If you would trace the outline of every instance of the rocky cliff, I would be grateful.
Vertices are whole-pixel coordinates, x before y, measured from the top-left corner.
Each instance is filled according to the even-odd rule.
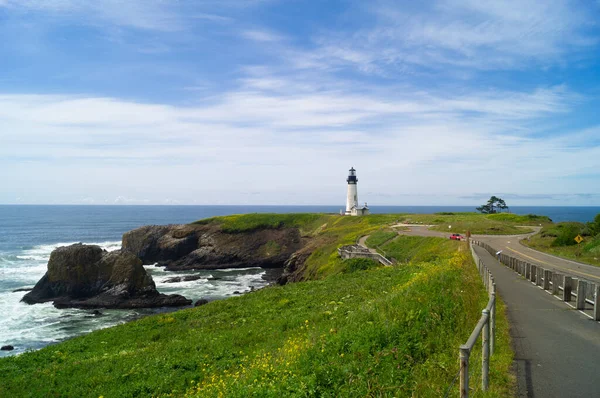
[[[22,300],[30,304],[53,301],[55,306],[59,308],[69,307],[86,308],[134,308],[190,305],[191,301],[180,295],[165,295],[158,292],[152,279],[142,265],[142,261],[130,252],[121,250],[108,252],[98,246],[92,245],[76,244],[69,246],[57,248],[51,254],[48,264],[48,271],[29,293],[24,296]]]
[[[282,267],[292,254],[305,245],[298,229],[289,227],[257,229],[252,231],[230,233],[222,231],[218,224],[187,224],[186,225],[146,226],[128,232],[123,235],[122,250],[132,253],[141,259],[144,264],[158,263],[170,270],[205,269],[217,269],[251,267],[273,268]]]

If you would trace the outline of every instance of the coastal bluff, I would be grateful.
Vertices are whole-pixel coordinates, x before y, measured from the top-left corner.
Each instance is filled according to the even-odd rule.
[[[125,233],[122,240],[122,250],[133,254],[142,260],[144,264],[156,263],[169,271],[192,270],[204,270],[255,267],[268,268],[282,268],[295,252],[304,247],[306,239],[301,237],[299,229],[294,227],[260,228],[244,231],[226,231],[219,224],[205,223],[160,226],[154,225],[141,227]]]
[[[159,293],[152,278],[145,270],[140,259],[133,254],[122,250],[108,252],[95,245],[76,244],[57,248],[51,253],[46,274],[39,280],[33,289],[23,297],[22,301],[29,304],[52,301],[56,308],[140,308],[181,306],[190,305],[191,301],[180,295],[167,295]]]

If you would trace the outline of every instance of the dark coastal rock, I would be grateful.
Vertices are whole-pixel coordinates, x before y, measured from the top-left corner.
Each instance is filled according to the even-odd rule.
[[[0,350],[5,351],[9,351],[14,350],[14,346],[10,345],[5,345],[1,347],[0,346]]]
[[[185,225],[147,226],[130,231],[123,235],[122,250],[133,253],[142,260],[144,264],[158,263],[173,271],[197,269],[209,270],[252,267],[273,268],[281,268],[293,253],[303,247],[304,243],[297,228],[288,228],[262,229],[244,232],[231,233],[222,231],[220,225],[210,224],[189,224]]]
[[[21,300],[29,304],[53,301],[55,307],[60,308],[74,307],[79,308],[137,308],[190,305],[191,301],[180,295],[165,295],[158,292],[152,279],[146,272],[140,259],[130,252],[120,250],[108,252],[95,245],[77,244],[56,249],[51,253],[47,273],[40,279],[31,292],[27,293]]]
[[[128,232],[123,235],[122,245],[123,249],[132,253],[139,257],[146,264],[168,262],[185,256],[194,250],[198,247],[198,238],[193,227],[185,225],[167,225],[163,226],[151,225],[139,228]]]
[[[313,244],[308,244],[288,258],[284,265],[282,273],[276,277],[276,283],[280,285],[284,285],[290,282],[297,282],[301,280],[304,272],[304,266],[307,260],[317,247]]]
[[[208,303],[208,300],[204,299],[199,299],[199,301],[198,299],[194,305],[196,307],[204,305]]]

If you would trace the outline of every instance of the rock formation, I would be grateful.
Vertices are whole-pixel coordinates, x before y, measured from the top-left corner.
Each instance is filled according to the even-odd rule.
[[[74,307],[79,308],[136,308],[190,305],[191,301],[180,295],[165,295],[158,292],[152,279],[142,265],[142,261],[130,252],[121,250],[109,252],[95,245],[74,244],[70,246],[56,248],[51,254],[48,264],[48,271],[29,293],[21,300],[30,304],[53,301],[56,308]]]
[[[151,226],[142,227],[125,233],[123,237],[122,250],[132,253],[141,259],[144,264],[158,263],[168,270],[215,269],[254,267],[271,268],[281,268],[293,253],[303,247],[303,241],[297,228],[262,229],[245,232],[228,233],[221,230],[220,225],[210,224],[188,224],[186,225]]]

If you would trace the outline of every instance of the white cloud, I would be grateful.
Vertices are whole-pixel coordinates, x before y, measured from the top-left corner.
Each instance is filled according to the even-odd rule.
[[[573,148],[567,133],[553,138],[536,138],[538,120],[568,109],[569,91],[563,87],[541,88],[528,93],[500,91],[462,93],[457,95],[412,90],[404,93],[393,89],[360,90],[338,87],[334,90],[323,90],[320,82],[304,83],[304,91],[296,91],[294,79],[268,75],[262,84],[253,75],[249,86],[227,93],[203,105],[181,106],[132,102],[111,98],[89,98],[77,96],[0,95],[0,122],[4,127],[0,133],[0,157],[11,161],[11,172],[0,171],[0,179],[17,188],[10,196],[35,197],[28,187],[33,184],[40,191],[51,190],[72,198],[96,198],[99,203],[111,193],[131,202],[164,203],[165,197],[184,203],[337,203],[347,167],[354,165],[361,172],[361,190],[387,193],[390,197],[375,197],[380,203],[397,204],[403,194],[460,196],[473,191],[475,182],[478,191],[545,193],[551,181],[564,189],[573,189],[574,183],[566,181],[570,176],[596,172],[600,163],[600,143]],[[596,128],[577,133],[584,137],[593,137],[600,129]],[[252,186],[253,195],[240,195],[240,187]],[[296,177],[304,182],[299,186]],[[0,196],[0,201],[11,200]]]
[[[598,37],[591,34],[588,30],[595,25],[595,18],[578,5],[578,1],[562,0],[549,2],[541,0],[512,0],[500,2],[482,2],[474,0],[446,0],[438,2],[421,2],[413,7],[404,7],[393,1],[370,2],[364,7],[376,17],[374,23],[352,32],[333,32],[329,35],[316,37],[320,47],[314,57],[328,63],[351,65],[364,72],[383,73],[398,73],[398,69],[420,67],[440,69],[450,66],[480,69],[520,69],[535,65],[555,65],[568,56],[592,49],[598,44]]]
[[[261,30],[246,30],[242,32],[242,36],[248,39],[259,42],[279,42],[283,40],[282,36],[269,31]]]

